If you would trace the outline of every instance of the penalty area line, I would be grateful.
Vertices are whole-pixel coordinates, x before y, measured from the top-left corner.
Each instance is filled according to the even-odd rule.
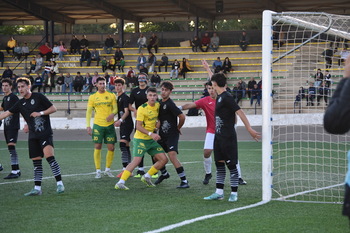
[[[145,232],[143,233],[156,233],[168,231],[173,229],[177,228],[194,223],[200,221],[212,218],[229,214],[242,210],[243,210],[256,207],[268,203],[268,201],[262,201],[257,203],[246,206],[241,207],[228,210],[214,214],[206,215],[198,217],[193,219],[185,220],[181,222],[173,224],[157,229]]]

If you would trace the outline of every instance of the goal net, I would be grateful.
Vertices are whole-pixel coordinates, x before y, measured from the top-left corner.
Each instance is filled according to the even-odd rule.
[[[323,115],[330,99],[338,83],[343,76],[343,58],[347,52],[350,38],[350,16],[335,15],[324,13],[296,12],[277,13],[265,10],[263,22],[263,161],[263,200],[274,199],[296,201],[319,202],[342,202],[344,194],[344,181],[347,168],[346,154],[350,147],[349,134],[340,136],[328,134],[323,128]]]

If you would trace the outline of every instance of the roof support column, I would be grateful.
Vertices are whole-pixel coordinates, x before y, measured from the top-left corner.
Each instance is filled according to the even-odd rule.
[[[122,48],[124,44],[124,19],[119,19],[118,29],[119,39],[119,47],[121,47]]]
[[[194,35],[198,37],[199,33],[199,27],[198,29],[199,25],[199,18],[197,15],[195,21]]]
[[[50,38],[49,43],[52,48],[54,44],[54,21],[50,20],[49,23],[49,33],[50,37],[49,40]]]
[[[135,33],[139,33],[140,31],[140,22],[136,21],[135,20],[134,26],[135,24]]]
[[[62,23],[62,33],[65,34],[72,34],[73,28],[73,24],[68,23],[64,23],[63,25]]]
[[[44,34],[45,40],[43,41],[48,42],[49,40],[49,24],[48,20],[44,20]]]
[[[214,21],[212,19],[208,19],[208,30],[211,31],[212,31],[214,27],[213,26]]]

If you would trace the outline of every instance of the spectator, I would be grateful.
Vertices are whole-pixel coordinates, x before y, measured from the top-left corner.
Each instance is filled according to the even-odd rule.
[[[6,69],[4,70],[1,78],[3,79],[7,78],[11,79],[13,74],[13,72],[8,65],[7,67],[6,65]]]
[[[223,68],[222,66],[223,70],[223,73],[227,74],[225,73],[232,71],[233,71],[231,62],[229,58],[227,57],[226,57],[223,63]]]
[[[278,35],[278,38],[277,49],[281,48],[286,42],[285,34],[281,29]]]
[[[28,43],[24,43],[24,44],[21,49],[22,54],[25,58],[27,61],[27,58],[30,53],[29,48],[27,44]]]
[[[250,82],[249,80],[247,88],[248,98],[251,98],[252,92],[253,89],[255,84],[257,84],[257,83],[254,78],[255,77],[251,77]]]
[[[324,76],[322,72],[321,73],[321,69],[317,69],[317,72],[314,77],[315,81],[315,85],[314,83],[315,87],[321,86],[320,85],[323,80]]]
[[[18,92],[17,87],[17,82],[16,82],[18,78],[18,76],[14,73],[13,73],[10,79],[11,79],[12,83],[13,83],[12,88],[12,92]]]
[[[330,88],[331,84],[332,84],[332,80],[331,75],[329,72],[329,70],[325,70],[324,80],[326,83],[326,87]]]
[[[295,102],[299,102],[303,99],[305,98],[305,94],[306,90],[302,87],[300,87],[298,91],[298,94],[296,96]]]
[[[5,59],[4,54],[1,50],[0,52],[0,59],[1,67],[3,67],[4,61],[4,57]]]
[[[106,81],[106,87],[109,87],[109,82],[110,76],[107,71],[106,73],[105,71],[104,76],[104,77]]]
[[[239,88],[239,84],[235,85],[234,85],[232,90],[232,94],[234,98],[236,103],[239,104],[240,100],[241,102],[242,96],[242,92]]]
[[[53,58],[57,58],[55,57],[58,56],[60,52],[60,47],[59,49],[58,43],[55,43],[53,49],[52,47],[52,52]]]
[[[6,49],[8,55],[10,55],[10,51],[12,51],[12,56],[14,53],[14,49],[16,46],[17,42],[14,38],[13,36],[8,40],[7,44]]]
[[[123,56],[117,64],[118,68],[119,71],[124,72],[125,61]]]
[[[28,74],[31,73],[35,73],[36,64],[36,60],[34,56],[30,62],[30,69],[28,73]]]
[[[150,73],[154,71],[154,67],[156,63],[156,56],[151,52],[150,51],[147,62],[145,65],[145,68],[148,68],[149,70],[148,72]]]
[[[108,35],[108,36],[105,41],[105,45],[104,50],[106,54],[110,54],[112,51],[115,44],[115,42],[111,35]]]
[[[88,90],[89,93],[91,93],[93,88],[93,83],[92,79],[93,79],[90,75],[90,73],[86,73],[86,77],[84,79],[84,83],[82,92],[84,92]]]
[[[38,54],[35,59],[36,63],[36,65],[35,69],[33,73],[37,73],[42,67],[43,63],[43,59],[41,55],[39,54]]]
[[[213,35],[213,37],[211,37],[210,42],[210,48],[214,51],[212,52],[217,52],[217,51],[219,47],[219,37],[218,37],[216,32],[214,32]]]
[[[158,38],[153,32],[152,35],[149,40],[149,42],[147,48],[149,53],[151,53],[151,50],[153,46],[155,50],[155,53],[157,53],[158,49]]]
[[[95,61],[97,62],[96,66],[99,66],[100,59],[100,55],[99,51],[98,51],[94,48],[93,50],[92,48],[91,57],[91,61]]]
[[[109,84],[109,90],[112,91],[115,89],[114,82],[115,79],[119,77],[117,76],[115,71],[114,70],[111,76],[110,75]]]
[[[349,55],[349,52],[348,52],[346,47],[344,47],[342,51],[340,53],[340,59],[338,61],[338,66],[342,65],[341,64],[341,62],[345,62],[345,61]]]
[[[35,79],[34,80],[33,84],[31,88],[31,91],[33,91],[37,88],[38,88],[38,92],[42,91],[41,90],[42,85],[43,87],[43,80],[39,73],[37,73],[37,75]]]
[[[108,64],[107,69],[109,69],[113,71],[114,73],[116,66],[116,61],[114,57],[112,56],[109,61]]]
[[[318,90],[317,101],[317,106],[321,105],[320,104],[320,101],[323,97],[325,104],[326,102],[326,107],[328,104],[328,98],[329,92],[329,88],[327,88],[326,83],[327,82],[323,81],[320,86]]]
[[[96,85],[97,79],[99,76],[97,71],[95,71],[93,76],[92,79],[92,84],[94,88]]]
[[[187,59],[185,58],[183,58],[182,62],[180,64],[180,72],[179,74],[183,76],[184,79],[186,79],[186,74],[187,72],[191,72],[192,71],[189,63]]]
[[[46,56],[46,61],[50,61],[52,57],[52,51],[51,47],[50,47],[48,42],[45,42],[45,44],[40,46],[39,49],[39,53],[41,56],[42,57]]]
[[[201,44],[200,48],[202,52],[207,52],[210,45],[210,38],[208,33],[206,32],[202,38],[201,40]],[[203,47],[206,47],[204,51],[203,48]]]
[[[67,54],[67,49],[63,41],[59,41],[59,60],[62,60],[60,61],[64,60],[63,57],[63,56]]]
[[[212,67],[214,71],[214,73],[218,73],[222,70],[223,64],[220,58],[221,57],[217,57],[217,58],[213,63]]]
[[[44,76],[43,87],[43,92],[46,93],[46,87],[50,88],[49,89],[49,93],[51,93],[53,88],[55,87],[55,82],[54,77],[51,72],[45,74],[47,75]]]
[[[139,39],[138,37],[137,43],[138,49],[139,47],[138,53],[141,53],[142,48],[147,47],[147,43],[146,45],[147,40],[145,36],[141,33]]]
[[[55,88],[56,92],[64,92],[65,88],[64,89],[65,83],[65,78],[62,72],[57,79],[56,81],[56,85]]]
[[[157,73],[157,71],[154,71],[153,75],[151,76],[150,85],[151,87],[155,87],[158,88],[158,86],[159,86],[161,82],[161,78],[160,77]]]
[[[201,49],[201,42],[198,37],[199,36],[194,36],[193,40],[191,41],[192,51],[194,52],[198,52],[198,49]]]
[[[20,60],[22,55],[22,48],[18,42],[17,45],[15,47],[13,53],[14,51],[14,56],[15,60]]]
[[[89,41],[87,39],[86,35],[83,35],[81,40],[80,41],[80,47],[79,52],[80,54],[80,49],[83,49],[88,47],[89,45]]]
[[[247,47],[249,44],[249,39],[247,35],[246,31],[242,31],[242,34],[240,38],[239,45],[241,47],[242,51],[246,51]]]
[[[64,79],[65,85],[63,88],[63,92],[66,92],[67,88],[69,88],[69,92],[72,93],[73,91],[73,85],[74,81],[72,75],[71,77],[70,73],[66,73],[68,74],[65,77],[65,81]]]
[[[52,77],[54,78],[57,73],[59,73],[58,64],[54,61],[51,62],[50,72]]]
[[[251,96],[252,96],[250,100],[250,104],[252,107],[253,103],[253,100],[256,99],[257,99],[257,103],[260,107],[261,92],[261,88],[260,90],[257,84],[254,84],[254,86],[252,90],[250,91],[252,92]]]
[[[51,69],[51,62],[50,62],[46,63],[46,64],[42,73],[42,78],[44,82],[45,80],[45,76],[49,75],[47,74],[50,73]]]
[[[131,83],[131,87],[135,87],[137,84],[136,76],[136,72],[134,71],[132,67],[129,67],[129,69],[126,75],[126,85],[128,88]]]
[[[173,76],[175,79],[178,79],[179,70],[180,68],[180,64],[177,59],[175,59],[173,64],[172,65],[172,69],[170,73],[170,80],[171,78],[172,80]],[[174,75],[175,73],[175,78],[174,76]]]
[[[332,61],[334,53],[334,51],[332,47],[329,48],[324,51],[323,50],[322,56],[324,57],[326,64],[326,69],[330,69],[332,66]]]
[[[314,106],[314,103],[313,102],[315,98],[316,94],[316,89],[313,82],[309,82],[309,87],[306,92],[306,95],[305,96],[307,101],[307,105],[305,106]]]
[[[79,72],[77,72],[77,76],[74,78],[73,85],[75,92],[81,92],[83,87],[85,83],[84,82],[84,77],[80,75],[82,74]]]
[[[145,67],[141,65],[140,68],[139,73],[144,73],[148,75],[148,69]]]
[[[87,61],[87,66],[90,66],[91,62],[91,52],[87,49],[89,48],[85,47],[82,52],[81,55],[80,62],[80,66],[82,66],[82,62]]]
[[[245,98],[247,85],[246,84],[242,79],[239,79],[237,86],[237,88],[241,94],[242,98]]]
[[[102,62],[101,60],[102,70],[104,73],[107,69],[107,67],[108,61],[107,63],[106,57],[103,57]]]
[[[78,37],[74,35],[73,34],[72,39],[70,42],[70,54],[75,54],[79,53],[80,55],[80,42],[78,38],[76,38]]]
[[[161,58],[161,60],[158,65],[158,71],[161,72],[161,66],[164,66],[165,68],[165,72],[167,72],[167,68],[169,60],[168,59],[168,58],[164,52]]]
[[[140,66],[143,66],[144,67],[147,61],[146,57],[144,57],[143,53],[140,53],[139,58],[138,56],[136,68],[139,70],[140,70]]]
[[[115,57],[116,62],[119,62],[120,61],[122,57],[124,57],[123,53],[120,48],[121,47],[117,47],[116,50],[114,57]]]

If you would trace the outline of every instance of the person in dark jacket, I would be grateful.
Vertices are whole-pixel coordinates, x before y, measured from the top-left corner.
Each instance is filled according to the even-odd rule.
[[[71,54],[75,54],[79,52],[80,55],[80,42],[78,38],[74,35],[73,34],[72,40],[70,42],[70,52]]]
[[[345,62],[344,71],[344,76],[345,78],[341,80],[336,89],[334,93],[327,109],[324,115],[324,127],[326,131],[332,134],[344,134],[350,130],[350,107],[349,103],[350,99],[350,57],[349,55]],[[345,194],[343,207],[342,214],[350,219],[350,150],[347,155],[348,159],[348,169],[345,180]]]

